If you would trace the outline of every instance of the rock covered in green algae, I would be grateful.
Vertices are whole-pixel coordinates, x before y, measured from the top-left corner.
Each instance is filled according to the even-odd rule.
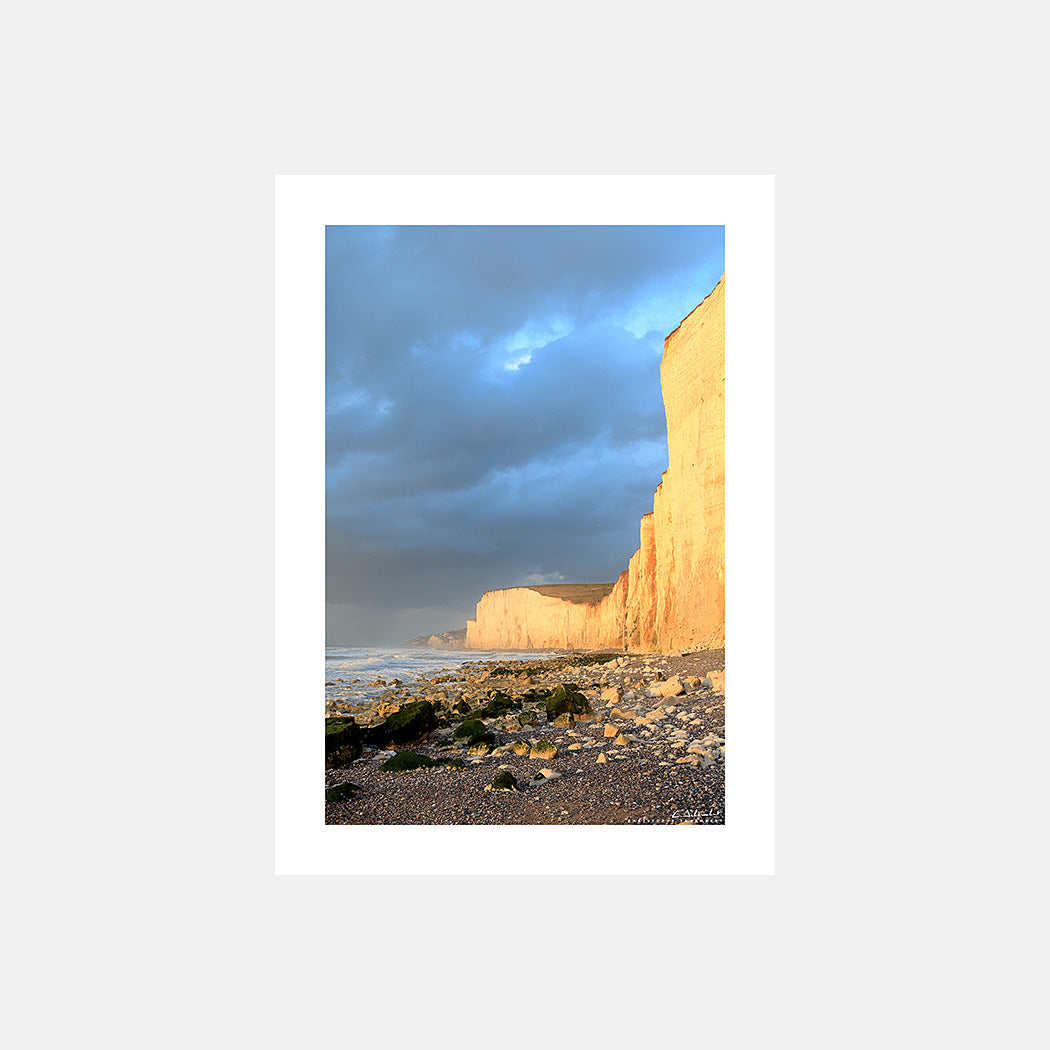
[[[392,743],[407,743],[417,740],[437,727],[437,717],[433,706],[429,701],[420,700],[403,705],[378,725],[364,730],[364,742],[379,747],[384,747]]]
[[[355,792],[361,790],[360,785],[349,782],[345,782],[334,787],[330,788],[325,791],[325,796],[326,802],[340,802],[352,799]]]
[[[325,728],[325,766],[326,770],[344,767],[362,754],[363,733],[352,717],[344,717],[326,719]]]
[[[475,714],[479,717],[493,718],[505,716],[509,711],[519,709],[522,705],[520,700],[516,700],[512,697],[502,692],[497,691],[489,699]]]
[[[587,718],[594,718],[594,712],[588,700],[576,686],[568,683],[557,685],[546,701],[546,711],[548,723],[554,723],[558,717],[563,714],[581,715]]]
[[[512,773],[508,770],[504,770],[497,774],[484,790],[494,790],[517,791],[519,790],[518,782]]]
[[[529,759],[545,759],[549,760],[558,757],[558,750],[554,743],[548,740],[538,742],[530,748]]]
[[[463,722],[454,730],[454,739],[471,741],[475,738],[487,732],[485,725],[478,719],[474,718]]]
[[[437,764],[434,760],[426,756],[410,751],[403,751],[382,763],[379,768],[383,770],[398,771],[407,771],[419,768],[428,768]]]

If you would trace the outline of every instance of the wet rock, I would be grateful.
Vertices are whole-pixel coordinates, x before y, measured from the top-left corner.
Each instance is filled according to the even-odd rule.
[[[363,731],[364,741],[375,746],[383,747],[393,743],[408,743],[421,738],[437,727],[437,718],[433,705],[425,700],[418,700],[401,706],[381,723]]]
[[[475,713],[475,717],[488,718],[502,717],[511,710],[520,707],[521,703],[504,692],[497,692]]]
[[[546,699],[546,705],[547,722],[552,723],[562,714],[577,714],[590,718],[594,718],[594,712],[588,700],[576,686],[569,683],[564,683],[555,687],[551,696]]]
[[[348,765],[362,754],[363,736],[362,731],[353,718],[332,717],[325,720],[325,769],[336,769]]]

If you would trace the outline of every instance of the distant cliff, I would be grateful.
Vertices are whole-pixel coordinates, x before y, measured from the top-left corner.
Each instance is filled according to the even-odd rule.
[[[724,422],[724,275],[715,288],[666,338],[660,374],[667,422],[669,465],[654,495],[653,511],[640,520],[640,545],[616,583],[521,587],[486,592],[477,606],[476,619],[467,622],[465,648],[623,648],[640,651],[722,647],[725,635]]]
[[[420,636],[403,644],[409,646],[427,646],[435,648],[462,649],[465,643],[466,629],[462,628],[457,630],[451,630],[427,636]]]

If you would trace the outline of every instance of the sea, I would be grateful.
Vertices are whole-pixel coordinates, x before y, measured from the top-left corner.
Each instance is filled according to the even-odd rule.
[[[359,702],[377,699],[389,686],[369,686],[370,682],[381,679],[389,683],[396,677],[408,686],[421,675],[444,669],[452,670],[460,668],[464,663],[500,660],[543,659],[560,654],[553,650],[468,650],[442,649],[420,646],[396,647],[325,647],[325,699]]]

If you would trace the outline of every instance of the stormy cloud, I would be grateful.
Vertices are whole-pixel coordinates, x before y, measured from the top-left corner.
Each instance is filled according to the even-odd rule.
[[[614,581],[637,546],[639,518],[652,508],[652,494],[668,461],[659,370],[664,337],[716,284],[724,268],[723,227],[329,227],[326,236],[326,536],[327,644],[339,645],[394,644],[417,635],[464,626],[484,590],[540,582]]]

